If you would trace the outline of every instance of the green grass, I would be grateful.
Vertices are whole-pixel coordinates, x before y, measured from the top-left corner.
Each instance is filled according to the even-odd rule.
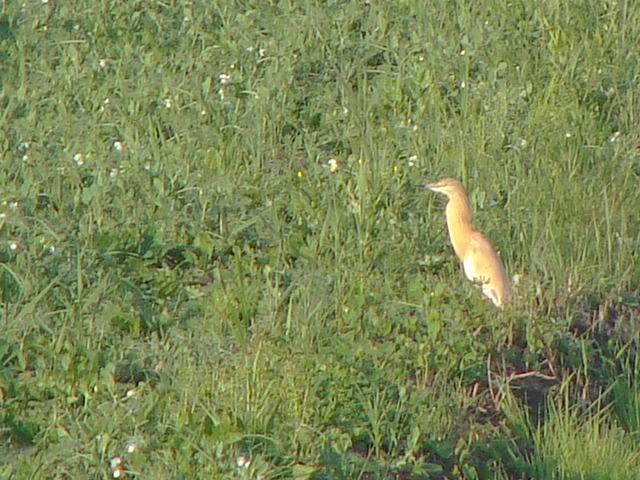
[[[25,479],[111,478],[120,456],[127,478],[334,479],[510,479],[637,478],[640,407],[636,370],[640,341],[640,242],[639,67],[634,47],[640,40],[640,9],[632,2],[428,2],[174,2],[36,1],[2,3],[0,10],[0,277],[2,309],[0,345],[0,476]],[[458,176],[469,188],[477,226],[497,245],[510,273],[519,277],[514,303],[499,313],[464,278],[447,242],[442,200],[418,186],[441,176]],[[341,169],[332,173],[327,162],[334,157]]]
[[[492,446],[511,468],[525,470],[531,478],[570,479],[622,479],[637,478],[640,465],[640,453],[637,448],[638,431],[637,426],[638,406],[637,377],[635,369],[626,380],[622,378],[611,386],[613,401],[607,398],[611,391],[606,391],[592,403],[574,400],[587,392],[570,391],[581,381],[576,382],[577,376],[570,377],[561,385],[558,393],[550,404],[545,418],[533,421],[528,412],[515,402],[513,395],[507,398],[505,411],[510,422],[511,431],[516,434],[517,441],[511,443],[497,442]],[[529,450],[521,448],[523,444],[531,446]]]

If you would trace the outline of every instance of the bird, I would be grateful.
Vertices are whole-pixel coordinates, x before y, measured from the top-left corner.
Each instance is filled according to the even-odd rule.
[[[510,293],[510,288],[503,264],[496,251],[487,237],[473,227],[470,204],[468,195],[462,183],[454,178],[443,178],[433,183],[427,184],[426,187],[432,191],[445,195],[448,201],[445,210],[448,232],[455,253],[462,264],[466,277],[473,282],[481,284],[482,292],[498,307],[502,307],[509,297]]]

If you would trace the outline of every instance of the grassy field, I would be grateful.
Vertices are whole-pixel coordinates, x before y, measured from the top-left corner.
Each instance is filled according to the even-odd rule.
[[[0,323],[0,478],[31,479],[393,479],[640,479],[640,177],[640,3],[624,1],[356,1],[204,1],[25,0],[0,2]],[[459,177],[470,190],[476,225],[493,241],[517,283],[515,300],[500,312],[464,279],[446,235],[442,198],[420,186],[443,175]]]

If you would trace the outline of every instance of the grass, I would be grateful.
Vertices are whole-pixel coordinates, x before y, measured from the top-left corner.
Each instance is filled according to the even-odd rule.
[[[232,478],[236,479],[637,478],[639,412],[637,370],[640,275],[638,65],[634,48],[640,38],[638,7],[628,2],[537,3],[403,2],[78,2],[5,2],[0,9],[0,285],[2,289],[2,333],[0,337],[0,476],[19,478]],[[499,313],[464,279],[448,245],[441,200],[418,186],[444,175],[459,177],[469,188],[477,226],[497,245],[510,273],[519,277],[515,302]]]
[[[511,396],[507,399],[507,409],[513,431],[523,444],[533,446],[531,451],[519,449],[516,442],[506,447],[503,443],[496,450],[509,451],[504,457],[512,467],[524,467],[532,478],[549,478],[562,479],[585,478],[593,479],[608,478],[636,478],[640,460],[640,456],[636,446],[638,429],[634,425],[637,415],[637,395],[635,383],[621,379],[613,385],[613,403],[605,397],[612,392],[605,392],[592,403],[574,401],[577,392],[569,392],[576,384],[574,377],[566,380],[560,387],[559,393],[549,405],[547,417],[542,421],[533,422],[526,410],[521,409]],[[610,406],[622,407],[623,410],[613,411]]]

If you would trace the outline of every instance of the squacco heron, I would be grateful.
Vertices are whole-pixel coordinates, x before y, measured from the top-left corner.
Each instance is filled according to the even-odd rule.
[[[467,193],[461,182],[452,178],[444,178],[434,183],[426,185],[432,191],[444,194],[448,200],[445,211],[449,235],[455,252],[462,263],[465,275],[471,281],[480,283],[483,292],[496,306],[501,307],[509,296],[509,285],[502,262],[489,240],[480,232],[475,230],[471,222],[471,209]]]

